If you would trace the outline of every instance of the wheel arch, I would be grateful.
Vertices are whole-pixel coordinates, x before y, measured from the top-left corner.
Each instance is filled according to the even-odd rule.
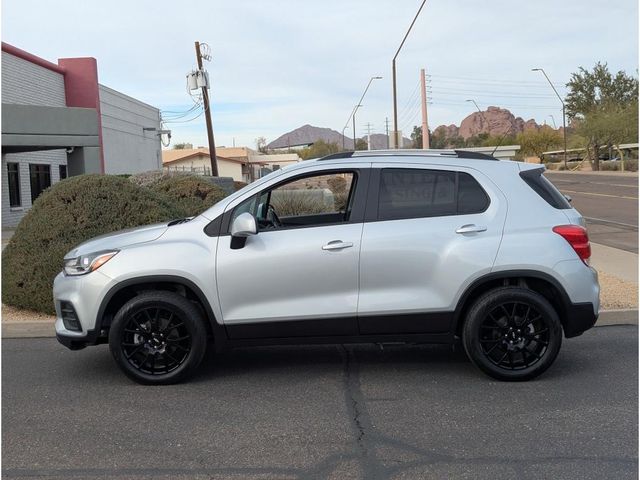
[[[540,294],[548,300],[557,312],[564,330],[567,326],[567,313],[571,304],[568,294],[558,280],[546,273],[532,270],[506,270],[508,271],[493,272],[480,277],[470,284],[460,297],[454,312],[454,332],[456,336],[461,336],[463,326],[466,319],[466,313],[477,298],[485,292],[501,286],[521,286]]]
[[[217,345],[222,345],[226,339],[226,332],[223,326],[217,322],[212,307],[201,289],[192,281],[183,277],[168,275],[149,276],[137,277],[121,281],[112,287],[103,298],[100,304],[97,315],[96,322],[99,331],[109,327],[116,312],[128,301],[144,291],[155,290],[162,290],[173,291],[180,294],[186,298],[197,302],[207,320],[206,325],[207,333],[212,336]]]

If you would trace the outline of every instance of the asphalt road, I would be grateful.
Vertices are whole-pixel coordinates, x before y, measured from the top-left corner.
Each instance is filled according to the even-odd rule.
[[[604,173],[591,174],[587,173],[569,173],[547,172],[546,176],[553,182],[560,191],[572,197],[572,204],[587,220],[591,241],[632,252],[638,253],[638,176],[613,175]]]
[[[71,353],[51,339],[2,340],[2,442],[3,478],[198,479],[211,478],[376,479],[382,478],[567,479],[638,478],[638,328],[634,326],[597,327],[578,338],[566,341],[554,366],[540,379],[525,383],[499,383],[480,374],[461,353],[442,346],[362,346],[316,346],[243,349],[208,358],[199,375],[187,384],[165,387],[146,387],[133,384],[117,370],[105,345]]]

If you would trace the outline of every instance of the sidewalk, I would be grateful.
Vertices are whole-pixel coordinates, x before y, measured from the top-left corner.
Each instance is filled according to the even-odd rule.
[[[632,282],[638,285],[638,267],[639,255],[634,253],[595,243],[591,243],[592,255],[591,260],[591,264],[597,271],[607,273],[628,282]]]

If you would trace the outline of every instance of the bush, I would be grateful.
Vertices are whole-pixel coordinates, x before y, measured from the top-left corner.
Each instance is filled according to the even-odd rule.
[[[149,184],[149,189],[164,196],[170,202],[186,213],[185,216],[193,216],[198,215],[225,197],[226,193],[223,190],[204,179],[195,175],[173,175],[171,176],[164,176]]]
[[[636,172],[638,171],[638,159],[627,159],[629,160],[624,160],[624,165],[625,171]]]
[[[82,175],[63,180],[42,193],[20,223],[6,248],[2,253],[2,280],[3,302],[9,305],[49,313],[54,313],[51,288],[53,279],[61,270],[63,256],[75,246],[96,236],[131,227],[165,221],[186,216],[184,212],[156,193],[139,187],[127,179],[104,175]]]
[[[233,183],[234,187],[234,191],[237,191],[243,188],[247,185],[247,183],[240,181],[234,181]]]
[[[129,178],[129,180],[139,186],[145,187],[149,187],[165,179],[180,176],[192,176],[194,175],[187,172],[170,171],[158,170],[153,170],[131,175]]]

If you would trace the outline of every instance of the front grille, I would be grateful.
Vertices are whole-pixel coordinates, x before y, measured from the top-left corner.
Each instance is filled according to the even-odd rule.
[[[62,301],[61,300],[60,305],[61,316],[63,321],[64,326],[67,330],[74,331],[81,331],[82,329],[78,318],[73,306],[70,302]]]

